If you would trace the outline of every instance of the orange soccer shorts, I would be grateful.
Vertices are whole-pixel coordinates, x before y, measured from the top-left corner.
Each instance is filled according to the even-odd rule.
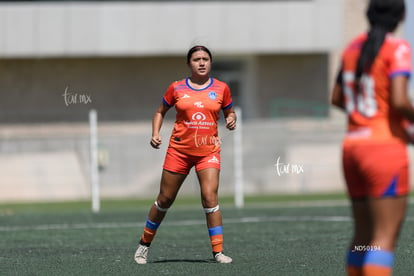
[[[348,191],[351,198],[380,197],[401,196],[409,194],[409,163],[406,145],[400,142],[366,143],[347,143],[345,142],[343,146],[343,168]]]
[[[206,156],[193,156],[182,153],[173,148],[169,147],[167,151],[163,167],[166,170],[177,173],[182,174],[188,174],[194,165],[197,172],[203,169],[210,168],[216,168],[220,170],[220,152],[213,152]]]

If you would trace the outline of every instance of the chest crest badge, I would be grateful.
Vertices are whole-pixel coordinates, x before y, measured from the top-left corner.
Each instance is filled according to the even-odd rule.
[[[217,99],[217,95],[215,91],[211,91],[210,93],[209,91],[208,97],[212,100],[216,100]]]

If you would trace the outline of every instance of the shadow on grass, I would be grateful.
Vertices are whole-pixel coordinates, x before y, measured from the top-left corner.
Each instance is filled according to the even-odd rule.
[[[166,259],[164,260],[152,261],[148,263],[154,263],[152,264],[161,263],[217,263],[213,260],[199,259]]]

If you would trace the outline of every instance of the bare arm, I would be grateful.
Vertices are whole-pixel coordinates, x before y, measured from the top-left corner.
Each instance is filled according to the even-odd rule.
[[[344,97],[343,98],[342,83],[342,68],[338,73],[338,74],[335,85],[334,86],[332,90],[331,97],[331,104],[343,110],[345,110]]]
[[[391,106],[396,110],[402,114],[405,118],[411,122],[414,122],[414,109],[408,95],[408,78],[402,75],[394,77],[391,81]]]
[[[154,114],[152,122],[152,138],[150,142],[151,146],[154,148],[159,149],[159,147],[162,143],[162,140],[160,135],[160,131],[163,121],[165,115],[169,109],[171,107],[165,106],[162,102],[160,106],[159,106]]]
[[[332,91],[331,102],[331,104],[343,110],[345,110],[345,107],[343,98],[342,87],[340,84],[336,83]]]
[[[236,127],[237,117],[234,111],[234,108],[232,107],[224,110],[223,111],[225,117],[226,125],[226,127],[230,130],[234,130]]]

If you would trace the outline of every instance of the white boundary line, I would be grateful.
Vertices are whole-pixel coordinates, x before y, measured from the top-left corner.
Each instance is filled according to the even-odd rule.
[[[59,224],[51,224],[27,226],[0,226],[0,232],[27,231],[37,231],[60,230],[98,229],[125,228],[135,228],[144,227],[144,223],[122,222],[120,223],[97,223]],[[224,224],[263,223],[272,222],[345,222],[349,222],[350,218],[347,216],[274,216],[272,217],[251,217],[233,218],[223,219]],[[202,220],[185,220],[165,222],[163,225],[168,226],[187,226],[204,225],[206,220]]]
[[[66,224],[67,223],[59,224],[50,224],[26,226],[0,226],[0,232],[29,231],[67,230],[97,229],[127,228],[137,228],[144,227],[144,223],[124,222],[119,223],[111,222],[106,223],[88,223]],[[347,216],[274,216],[272,217],[251,217],[233,218],[223,219],[224,225],[229,224],[260,223],[279,222],[351,222],[351,217]],[[184,220],[163,222],[163,225],[168,226],[189,226],[204,225],[206,220],[202,220]],[[405,221],[414,221],[414,217],[407,217]]]

